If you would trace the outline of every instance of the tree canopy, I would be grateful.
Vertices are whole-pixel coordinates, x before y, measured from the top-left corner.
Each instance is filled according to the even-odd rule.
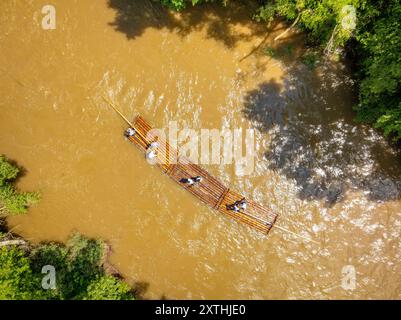
[[[361,28],[356,36],[362,50],[358,56],[360,68],[360,80],[359,103],[356,107],[359,120],[372,123],[378,128],[382,129],[385,135],[393,136],[394,141],[401,141],[401,53],[401,6],[400,1],[382,1],[380,7],[370,8],[368,16],[372,17]]]
[[[20,169],[15,165],[8,161],[4,155],[0,155],[0,215],[4,215],[9,214],[14,215],[26,213],[29,206],[35,203],[39,200],[40,196],[37,192],[18,192],[14,185],[15,180],[20,172]]]

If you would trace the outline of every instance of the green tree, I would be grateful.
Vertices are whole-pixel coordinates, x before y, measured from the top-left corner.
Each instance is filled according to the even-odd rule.
[[[378,128],[382,129],[385,135],[391,136],[395,142],[401,140],[401,34],[401,5],[399,0],[394,1],[386,1],[381,7],[369,7],[365,9],[365,15],[369,16],[370,20],[365,20],[357,36],[359,47],[357,58],[359,62],[360,69],[359,73],[360,77],[359,104],[355,107],[358,113],[358,119],[362,121],[372,123]]]
[[[18,192],[13,184],[19,173],[20,169],[16,166],[9,162],[4,155],[0,155],[0,215],[5,215],[9,214],[14,215],[22,214],[26,213],[29,206],[35,203],[40,199],[40,195],[35,192]]]
[[[172,9],[177,10],[181,10],[187,7],[189,5],[187,4],[192,4],[194,6],[198,4],[209,2],[214,2],[218,1],[225,5],[228,1],[229,0],[160,0],[161,3],[166,6]]]
[[[15,166],[8,162],[4,155],[0,155],[0,186],[1,186],[10,181],[14,180],[17,176],[19,172],[19,169]]]
[[[23,250],[14,246],[10,248],[4,247],[0,248],[0,300],[8,299],[9,300],[24,300],[41,299],[45,297],[44,292],[40,288],[40,278],[32,272],[29,259]]]
[[[133,299],[132,290],[127,284],[111,276],[105,276],[105,275],[98,278],[90,283],[87,289],[87,293],[83,297],[83,299],[88,300],[129,300]]]

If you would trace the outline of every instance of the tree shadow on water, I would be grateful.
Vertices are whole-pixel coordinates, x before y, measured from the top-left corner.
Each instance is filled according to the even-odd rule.
[[[251,6],[238,3],[230,4],[226,7],[216,4],[203,4],[202,8],[189,6],[179,14],[162,6],[159,1],[145,0],[108,0],[108,6],[116,11],[116,16],[114,21],[109,24],[117,31],[124,33],[128,39],[134,39],[142,34],[147,28],[162,29],[166,29],[184,37],[193,31],[198,31],[206,28],[207,37],[223,43],[226,47],[233,47],[239,41],[252,40],[255,35],[262,35],[266,33],[266,29],[264,25],[255,23],[251,18],[256,9]],[[240,32],[232,27],[236,23],[246,26],[252,26],[252,34]]]
[[[146,300],[146,292],[147,292],[149,287],[149,283],[147,282],[141,281],[137,281],[132,285],[134,296],[135,294],[136,299],[142,300]]]
[[[143,281],[135,281],[132,286],[132,291],[134,295],[137,300],[148,300],[147,295],[146,297],[149,287],[150,283]],[[160,300],[169,300],[167,296],[164,294],[162,294],[159,299]]]
[[[299,198],[309,200],[324,200],[327,206],[331,206],[344,198],[347,190],[362,190],[370,200],[379,201],[395,200],[399,198],[401,186],[401,155],[391,148],[382,137],[369,127],[356,124],[353,120],[352,106],[356,103],[351,79],[345,76],[342,71],[329,64],[322,66],[320,72],[307,70],[304,66],[294,65],[287,68],[287,74],[281,83],[273,80],[261,84],[254,90],[250,91],[244,96],[243,116],[249,120],[263,133],[269,133],[269,149],[265,154],[270,168],[296,182]]]

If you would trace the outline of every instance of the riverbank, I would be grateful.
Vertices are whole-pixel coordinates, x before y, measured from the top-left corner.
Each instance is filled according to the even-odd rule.
[[[66,245],[54,242],[39,243],[35,245],[9,231],[4,219],[10,215],[23,215],[27,213],[29,207],[33,204],[32,199],[39,200],[38,194],[31,192],[20,192],[15,188],[14,183],[22,170],[13,162],[0,155],[0,205],[2,209],[0,219],[0,300],[42,300],[53,299],[62,300],[66,299],[103,300],[134,300],[134,292],[126,283],[122,282],[117,270],[109,263],[108,259],[111,249],[107,244],[99,240],[88,239],[78,234],[71,235]]]

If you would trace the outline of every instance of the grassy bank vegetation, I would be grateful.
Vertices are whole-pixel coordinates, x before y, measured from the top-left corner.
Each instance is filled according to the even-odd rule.
[[[35,192],[18,192],[14,186],[15,181],[20,172],[20,168],[10,162],[2,155],[0,155],[0,216],[13,215],[23,214],[26,213],[29,206],[35,203],[40,199],[40,195]]]
[[[66,245],[58,243],[46,243],[35,245],[8,232],[4,226],[4,218],[8,215],[21,214],[26,213],[30,205],[39,200],[39,194],[30,192],[19,192],[13,184],[20,170],[17,166],[7,160],[4,156],[0,156],[0,205],[2,212],[0,239],[0,299],[71,299],[120,300],[135,299],[131,289],[125,282],[106,272],[107,245],[99,240],[88,239],[77,234],[73,235],[69,240]],[[42,273],[42,268],[47,265],[54,266],[56,281],[55,288],[43,289],[42,282],[47,273]]]

